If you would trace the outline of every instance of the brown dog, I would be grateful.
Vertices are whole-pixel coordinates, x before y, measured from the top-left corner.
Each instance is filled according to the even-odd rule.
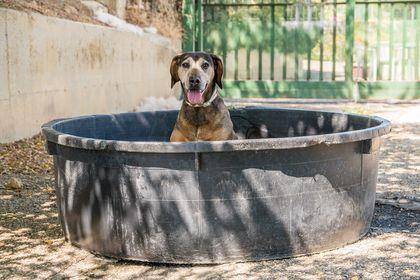
[[[180,80],[184,98],[174,129],[170,138],[170,142],[183,142],[203,140],[206,141],[229,140],[237,139],[230,116],[229,112],[217,90],[217,86],[222,87],[223,64],[221,59],[215,55],[202,52],[187,52],[174,57],[171,63],[170,71],[172,79],[171,83],[171,87]]]

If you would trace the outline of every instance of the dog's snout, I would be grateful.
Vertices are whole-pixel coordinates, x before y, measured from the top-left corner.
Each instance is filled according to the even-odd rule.
[[[200,77],[197,75],[193,75],[189,77],[189,84],[191,88],[196,87],[200,85],[201,81]]]

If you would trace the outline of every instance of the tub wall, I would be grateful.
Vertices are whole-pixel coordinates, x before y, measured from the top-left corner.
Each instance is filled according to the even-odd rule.
[[[31,136],[39,132],[41,124],[52,119],[84,114],[101,113],[113,113],[131,110],[148,96],[166,97],[171,95],[169,68],[171,57],[180,50],[180,43],[159,36],[147,34],[141,36],[111,28],[48,17],[33,13],[27,13],[6,9],[0,9],[0,142],[7,142]]]

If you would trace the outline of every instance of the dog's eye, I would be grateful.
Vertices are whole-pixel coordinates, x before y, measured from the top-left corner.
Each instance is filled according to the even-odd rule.
[[[183,64],[182,62],[182,67],[185,68],[189,68],[190,64],[186,62],[184,62]]]
[[[202,64],[202,68],[205,70],[208,69],[210,65],[208,64],[210,63],[205,62]]]

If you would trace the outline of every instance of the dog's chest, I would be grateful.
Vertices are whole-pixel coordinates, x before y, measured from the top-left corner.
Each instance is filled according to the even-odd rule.
[[[214,133],[214,131],[208,131],[210,130],[206,127],[200,126],[196,128],[195,139],[196,140],[207,140],[211,139]]]
[[[183,128],[184,133],[191,141],[200,140],[210,140],[215,137],[215,135],[221,126],[220,121],[220,114],[218,114],[209,108],[211,110],[195,109],[190,108],[184,112],[183,124],[184,130]]]
[[[198,127],[206,125],[211,122],[212,119],[214,119],[214,112],[211,111],[213,110],[206,110],[200,109],[192,108],[190,109],[185,111],[185,119],[192,125]]]

